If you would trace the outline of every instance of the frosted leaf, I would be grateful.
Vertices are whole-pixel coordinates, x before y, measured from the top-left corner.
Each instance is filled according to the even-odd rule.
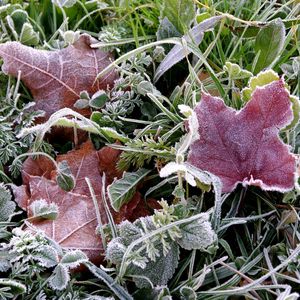
[[[174,162],[170,162],[161,169],[160,173],[160,177],[167,177],[173,174],[174,173],[183,172],[185,180],[192,186],[196,186],[196,182],[193,176],[187,172],[187,169],[185,165],[183,164],[179,164]]]
[[[192,115],[193,111],[190,107],[186,105],[181,104],[179,105],[178,106],[178,107],[181,113],[182,114],[186,117],[188,117]]]
[[[279,130],[289,124],[293,117],[289,93],[285,88],[284,80],[278,80],[264,86],[255,88],[250,101],[238,112],[226,106],[222,99],[203,93],[201,102],[196,106],[195,111],[198,117],[200,138],[191,145],[188,160],[190,164],[202,170],[208,171],[221,179],[223,185],[222,192],[232,192],[239,182],[245,185],[256,185],[265,190],[271,190],[283,192],[291,190],[294,186],[296,167],[296,158],[290,151],[289,147],[282,142],[279,137]]]
[[[185,224],[180,227],[182,236],[177,241],[179,245],[183,248],[187,250],[198,249],[203,250],[207,248],[214,243],[216,239],[216,235],[212,228],[211,224],[208,220],[208,213],[203,213],[200,218],[190,223]]]
[[[70,279],[70,276],[67,268],[64,266],[60,264],[58,265],[57,265],[51,277],[50,276],[49,284],[52,289],[57,290],[61,290],[65,289]]]
[[[54,248],[50,246],[46,245],[40,246],[36,254],[33,254],[33,259],[38,261],[41,266],[49,268],[57,265],[59,260],[58,259],[58,254]]]
[[[30,206],[29,206],[32,212],[32,216],[51,220],[55,220],[57,218],[58,212],[58,206],[54,203],[50,203],[48,204],[46,200],[42,199],[34,201]]]
[[[0,278],[0,288],[4,287],[8,287],[9,288],[9,292],[13,294],[15,296],[17,295],[26,293],[26,286],[23,284],[15,280],[10,279],[6,278]]]
[[[122,206],[130,201],[135,193],[137,185],[143,180],[145,176],[149,174],[151,170],[143,169],[145,168],[141,168],[135,172],[124,172],[122,179],[115,180],[112,184],[108,186],[107,190],[111,206],[113,207],[115,211],[119,211]]]
[[[116,78],[116,73],[112,72],[96,81],[97,74],[111,62],[112,58],[109,53],[96,50],[91,48],[91,44],[97,41],[87,34],[82,34],[76,42],[63,49],[54,51],[40,50],[25,46],[18,42],[7,42],[0,45],[0,56],[3,60],[2,71],[7,74],[17,77],[21,71],[21,79],[26,86],[31,92],[36,102],[35,110],[44,110],[47,118],[53,113],[62,108],[66,107],[73,108],[74,103],[80,98],[80,92],[86,90],[90,95],[101,89],[106,89],[108,85],[112,86]],[[78,110],[83,114],[90,115],[90,109]],[[56,1],[65,3],[70,0],[61,1]]]
[[[76,2],[76,0],[51,0],[53,4],[57,5],[59,7],[64,7],[68,8],[73,6]]]
[[[179,253],[179,246],[174,242],[170,245],[170,249],[165,257],[163,254],[162,246],[159,247],[160,256],[154,261],[149,261],[144,269],[134,266],[129,269],[129,274],[139,275],[147,277],[151,281],[153,285],[157,286],[158,285],[166,285],[169,279],[173,276],[178,265]],[[141,278],[136,278],[136,276],[133,280],[139,288],[148,287],[150,286],[149,282],[145,279]]]
[[[197,295],[195,291],[190,287],[185,285],[180,288],[181,299],[184,300],[195,300],[197,299]]]
[[[0,222],[3,221],[7,221],[13,213],[16,207],[16,205],[11,199],[11,194],[7,189],[3,183],[0,183]]]
[[[173,173],[182,172],[186,172],[187,169],[186,169],[185,165],[176,163],[175,162],[171,162],[167,164],[160,170],[160,177],[167,177],[173,174]]]
[[[141,232],[139,228],[135,225],[127,220],[126,220],[119,224],[118,228],[120,236],[122,236],[125,245],[129,245],[131,242],[135,240],[141,236]]]
[[[81,263],[89,261],[86,255],[86,254],[79,250],[73,250],[75,251],[70,251],[65,254],[62,258],[60,262],[62,265],[68,268],[74,268],[78,267]]]
[[[109,242],[106,251],[106,258],[112,262],[112,263],[117,264],[121,263],[121,262],[126,250],[126,246],[122,243],[122,238],[118,237],[119,238],[114,238],[113,240]]]

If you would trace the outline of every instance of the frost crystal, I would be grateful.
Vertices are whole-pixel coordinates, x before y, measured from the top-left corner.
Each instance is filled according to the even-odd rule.
[[[188,157],[188,162],[198,168],[212,173],[220,178],[223,184],[222,192],[232,192],[239,182],[245,185],[256,185],[265,190],[273,190],[283,192],[290,190],[294,187],[294,178],[296,169],[295,156],[290,153],[289,147],[282,142],[279,137],[279,130],[287,125],[293,118],[290,97],[283,80],[278,80],[262,87],[257,87],[252,94],[251,99],[242,110],[238,111],[226,106],[222,99],[204,93],[201,101],[195,108],[199,124],[199,139],[192,143]]]

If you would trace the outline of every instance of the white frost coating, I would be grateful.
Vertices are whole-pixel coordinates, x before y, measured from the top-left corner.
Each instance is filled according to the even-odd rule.
[[[189,173],[185,165],[173,162],[170,162],[161,169],[160,173],[160,177],[167,177],[174,173],[176,173],[180,172],[184,173],[184,177],[187,182],[192,186],[196,186],[196,182],[193,175]]]
[[[180,111],[181,115],[182,114],[186,117],[188,117],[192,115],[193,111],[189,106],[181,104],[182,105],[178,105],[178,107]]]
[[[181,172],[185,172],[187,171],[186,167],[182,164],[179,164],[174,162],[170,162],[161,169],[160,173],[160,177],[167,177],[174,173]]]
[[[182,141],[181,145],[177,151],[177,155],[184,155],[184,154],[188,149],[192,143],[200,138],[199,133],[199,125],[197,116],[195,112],[189,107],[185,105],[179,105],[178,107],[183,115],[188,116],[188,129],[189,131],[185,136]]]

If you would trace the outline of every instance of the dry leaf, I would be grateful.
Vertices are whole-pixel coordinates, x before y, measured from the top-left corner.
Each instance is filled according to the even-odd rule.
[[[223,184],[223,192],[231,192],[240,181],[244,185],[256,185],[265,190],[288,191],[294,187],[294,178],[296,169],[295,156],[291,154],[288,146],[283,143],[279,137],[279,129],[289,124],[293,117],[289,92],[285,89],[283,80],[279,80],[262,87],[258,87],[254,92],[251,99],[241,111],[237,111],[226,106],[221,98],[215,97],[204,93],[200,102],[195,109],[199,125],[199,138],[191,145],[188,158],[188,162],[200,169],[208,171],[220,177]]]
[[[59,206],[59,214],[57,219],[53,221],[49,220],[40,220],[34,219],[30,221],[37,229],[41,229],[51,238],[58,242],[63,248],[70,249],[79,249],[85,252],[92,261],[98,264],[102,259],[103,249],[100,236],[95,233],[97,224],[95,209],[85,177],[89,178],[95,192],[101,216],[101,220],[103,224],[107,223],[107,218],[105,212],[101,194],[102,188],[102,171],[109,170],[111,178],[123,175],[118,173],[114,174],[115,167],[120,151],[107,147],[102,148],[100,151],[96,151],[92,143],[89,141],[81,145],[80,149],[70,151],[66,154],[57,156],[56,162],[67,161],[69,166],[76,181],[76,185],[72,191],[68,192],[63,191],[57,184],[55,180],[57,171],[53,168],[53,164],[45,158],[40,157],[36,160],[29,158],[25,161],[22,174],[25,185],[18,187],[13,187],[16,202],[27,212],[29,217],[33,215],[29,206],[34,200],[45,199],[48,203],[53,202]],[[149,214],[150,210],[144,205],[141,199],[141,195],[137,192],[129,203],[123,206],[119,213],[112,211],[115,221],[118,223],[126,219],[132,219]]]
[[[117,169],[117,163],[119,159],[122,152],[121,150],[110,148],[112,147],[103,147],[98,151],[99,169],[101,173],[105,173],[106,175],[107,184],[111,184],[113,181],[115,177],[120,178],[122,177],[123,172]]]
[[[78,40],[73,44],[61,50],[52,51],[40,50],[25,46],[18,42],[9,42],[0,45],[0,56],[4,61],[2,68],[4,73],[17,77],[20,70],[21,72],[21,79],[31,92],[36,102],[35,109],[40,109],[46,112],[47,119],[51,114],[64,107],[68,107],[74,109],[73,105],[80,96],[80,92],[85,90],[89,93],[92,94],[101,89],[107,89],[108,85],[112,86],[116,77],[116,72],[110,72],[100,80],[96,80],[97,74],[104,68],[111,63],[112,59],[110,54],[90,47],[91,43],[95,41],[92,37],[86,34],[82,34]],[[90,115],[90,109],[77,110],[84,115]]]

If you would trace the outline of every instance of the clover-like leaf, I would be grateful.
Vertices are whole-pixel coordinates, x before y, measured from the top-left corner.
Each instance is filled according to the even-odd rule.
[[[137,276],[146,276],[155,286],[160,285],[166,285],[169,280],[173,276],[178,265],[179,253],[179,246],[174,242],[170,244],[170,248],[166,256],[162,255],[162,245],[158,245],[160,256],[154,261],[149,261],[144,269],[137,266],[131,266],[129,269],[129,273],[135,275],[134,281],[137,287],[141,288],[145,287],[149,287],[149,283],[146,279]]]
[[[282,142],[279,137],[279,129],[285,127],[293,118],[289,93],[285,88],[285,82],[281,79],[261,87],[257,87],[252,94],[251,99],[242,110],[237,111],[226,106],[222,99],[203,93],[201,101],[195,108],[199,124],[199,134],[200,138],[191,145],[188,157],[188,162],[200,169],[208,171],[220,178],[223,185],[222,192],[231,192],[241,182],[244,186],[255,185],[265,190],[273,190],[283,192],[290,190],[294,187],[294,180],[296,168],[295,157],[290,151],[289,147]]]
[[[21,79],[31,92],[37,104],[34,109],[40,109],[46,111],[46,118],[58,110],[64,107],[68,107],[73,108],[74,103],[80,98],[80,92],[85,90],[92,95],[99,90],[107,88],[107,85],[112,85],[116,77],[116,72],[110,72],[100,80],[96,80],[97,74],[111,62],[112,58],[109,53],[93,49],[89,46],[95,41],[90,35],[82,34],[76,42],[61,50],[52,51],[40,50],[25,46],[18,42],[9,42],[0,45],[0,55],[4,62],[2,69],[4,73],[17,76],[20,71]],[[83,114],[90,115],[90,109],[78,110]]]

